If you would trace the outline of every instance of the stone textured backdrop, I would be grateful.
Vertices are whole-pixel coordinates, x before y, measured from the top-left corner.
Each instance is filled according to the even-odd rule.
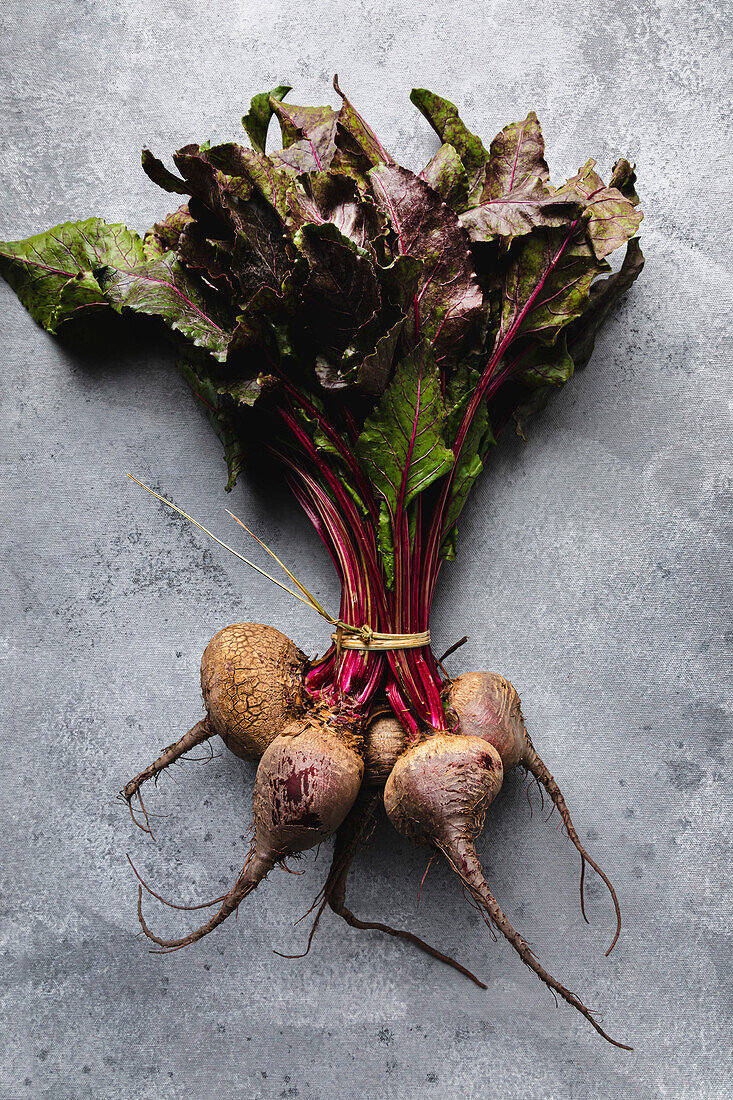
[[[325,917],[309,958],[290,962],[272,953],[302,951],[307,925],[292,926],[322,884],[328,852],[299,879],[278,872],[216,936],[170,958],[150,955],[136,933],[135,888],[123,854],[128,850],[164,893],[190,903],[225,888],[243,861],[254,772],[229,755],[175,772],[146,801],[157,814],[157,846],[136,830],[114,797],[125,780],[199,716],[198,664],[206,639],[227,622],[263,618],[313,652],[327,644],[321,623],[145,496],[122,475],[128,469],[158,486],[204,522],[235,539],[223,507],[233,505],[331,606],[337,589],[322,548],[286,495],[260,476],[226,496],[219,446],[160,342],[141,347],[120,328],[54,341],[35,326],[3,283],[3,540],[5,555],[3,781],[3,1098],[150,1100],[392,1098],[720,1098],[729,1094],[730,940],[726,938],[730,791],[725,755],[729,710],[726,617],[730,573],[729,350],[723,336],[731,268],[725,6],[706,0],[460,4],[451,0],[287,3],[11,0],[3,15],[0,236],[12,239],[91,213],[143,229],[171,205],[137,167],[143,142],[162,154],[194,139],[232,137],[252,93],[288,79],[296,103],[329,99],[332,72],[406,164],[418,168],[437,145],[407,97],[411,85],[427,85],[459,103],[466,121],[486,138],[533,107],[542,119],[554,174],[570,173],[592,153],[606,172],[620,153],[638,162],[647,271],[603,332],[593,362],[534,424],[529,443],[505,438],[462,523],[460,558],[444,575],[432,627],[439,646],[471,635],[451,666],[500,669],[520,688],[531,732],[562,786],[582,835],[616,882],[624,911],[623,938],[606,961],[613,912],[603,888],[589,880],[591,928],[579,916],[577,854],[551,823],[530,814],[521,780],[512,776],[490,814],[482,849],[492,888],[548,967],[600,1011],[610,1032],[636,1044],[631,1055],[606,1046],[576,1013],[553,999],[503,941],[496,945],[446,869],[432,869],[416,909],[417,888],[426,860],[381,822],[353,875],[350,896],[358,913],[413,928],[486,977],[488,994],[405,946]],[[156,927],[180,930],[193,920],[149,904]]]

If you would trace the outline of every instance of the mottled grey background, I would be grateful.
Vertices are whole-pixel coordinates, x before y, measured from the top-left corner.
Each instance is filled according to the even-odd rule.
[[[495,944],[447,870],[435,866],[415,907],[426,858],[380,823],[352,878],[350,897],[358,913],[412,927],[486,977],[488,994],[402,944],[355,932],[328,914],[307,960],[287,961],[272,953],[302,950],[307,924],[292,927],[324,881],[328,852],[300,878],[277,872],[214,937],[172,957],[151,956],[136,932],[135,895],[126,850],[165,893],[190,903],[226,888],[243,862],[254,772],[229,755],[174,772],[147,801],[157,814],[157,846],[138,833],[114,797],[124,781],[199,717],[198,661],[208,637],[231,620],[262,619],[288,632],[311,653],[327,644],[321,623],[145,496],[122,476],[127,469],[152,482],[224,536],[237,537],[222,509],[234,505],[331,607],[338,593],[325,554],[285,494],[256,479],[226,497],[219,446],[160,341],[142,347],[121,328],[98,333],[93,343],[47,337],[0,284],[3,325],[3,535],[8,599],[2,628],[7,685],[2,739],[4,1100],[27,1097],[145,1100],[292,1098],[719,1098],[729,1095],[729,781],[726,777],[729,694],[729,349],[724,337],[730,270],[726,7],[711,0],[464,5],[446,0],[295,4],[195,0],[14,3],[4,10],[0,237],[19,238],[66,219],[96,214],[143,229],[171,205],[138,168],[142,143],[164,154],[193,139],[231,137],[252,93],[288,79],[298,103],[327,99],[333,70],[391,148],[417,168],[437,145],[407,97],[411,85],[427,85],[457,101],[470,125],[486,137],[534,107],[542,118],[554,173],[571,173],[592,153],[606,172],[620,153],[637,161],[644,201],[645,276],[605,329],[593,362],[536,422],[529,443],[505,439],[465,518],[458,563],[445,571],[432,627],[439,646],[470,633],[452,668],[491,667],[509,676],[520,690],[532,735],[560,781],[583,838],[614,878],[623,904],[624,932],[610,959],[603,959],[613,924],[608,896],[591,877],[591,928],[579,916],[577,854],[553,825],[530,815],[521,779],[512,775],[489,816],[482,851],[495,894],[551,970],[601,1011],[609,1031],[637,1046],[631,1055],[608,1047],[567,1005],[560,1006],[503,942]],[[196,917],[145,906],[156,926],[177,934]]]

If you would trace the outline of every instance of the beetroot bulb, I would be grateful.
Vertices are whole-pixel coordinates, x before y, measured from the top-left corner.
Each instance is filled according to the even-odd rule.
[[[221,906],[209,920],[195,931],[177,939],[162,939],[149,929],[139,908],[140,923],[146,935],[165,950],[175,950],[195,942],[221,924],[276,865],[321,843],[336,831],[350,810],[359,792],[364,769],[354,725],[349,726],[337,711],[320,709],[288,727],[271,742],[261,757],[256,773],[253,805],[254,837],[248,858],[238,879],[221,901]],[[139,891],[139,903],[142,899],[142,884]]]
[[[621,925],[620,907],[614,887],[605,873],[590,855],[580,841],[561,791],[546,765],[537,753],[525,725],[518,693],[510,682],[498,674],[490,672],[467,672],[452,680],[447,691],[447,708],[457,715],[459,732],[479,737],[491,743],[500,754],[505,773],[517,766],[523,766],[548,793],[561,818],[568,835],[581,857],[580,899],[583,916],[587,923],[584,900],[584,875],[586,862],[595,870],[610,892],[616,914],[616,931],[605,955],[609,955],[619,937]]]
[[[436,849],[442,853],[481,912],[508,941],[523,961],[547,986],[580,1012],[603,1038],[622,1049],[632,1048],[611,1038],[579,998],[545,970],[520,934],[514,929],[488,887],[475,847],[475,839],[483,828],[486,811],[502,786],[503,768],[500,754],[488,740],[460,734],[435,734],[411,747],[399,758],[385,786],[384,803],[391,822],[400,833],[417,843]]]
[[[473,845],[505,773],[523,766],[550,795],[581,858],[581,892],[586,862],[612,887],[580,842],[560,790],[529,739],[515,690],[501,676],[470,672],[452,681],[432,649],[429,617],[438,582],[457,552],[462,511],[500,436],[510,425],[523,437],[533,416],[589,362],[601,323],[644,268],[636,234],[642,219],[633,165],[620,158],[604,181],[591,158],[569,180],[552,182],[536,113],[504,127],[487,145],[464,125],[454,104],[423,88],[412,89],[411,100],[439,137],[440,148],[419,174],[398,163],[334,79],[335,106],[302,107],[288,101],[286,84],[256,95],[242,121],[249,143],[187,144],[173,155],[174,171],[145,148],[142,169],[178,206],[143,235],[95,217],[54,227],[23,241],[0,242],[0,270],[37,321],[52,333],[91,314],[154,318],[175,344],[177,366],[223,444],[230,490],[252,463],[264,463],[282,478],[326,551],[340,587],[339,608],[331,614],[258,537],[254,538],[288,577],[284,584],[197,523],[215,541],[324,618],[331,644],[312,660],[274,627],[240,621],[217,631],[200,664],[205,716],[123,787],[123,801],[137,799],[150,833],[141,790],[194,747],[217,736],[243,761],[258,761],[253,800],[254,840],[238,879],[224,896],[196,908],[217,907],[208,921],[184,936],[166,939],[151,931],[138,905],[143,931],[165,952],[195,943],[222,923],[273,868],[335,835],[332,867],[315,907],[329,906],[352,925],[393,934],[468,972],[411,933],[356,918],[345,903],[348,869],[381,800],[397,830],[446,857],[467,893],[537,975],[608,1037],[582,1003],[542,968],[489,891]],[[268,133],[276,119],[282,147],[268,152]],[[623,261],[612,269],[607,257],[624,248]]]

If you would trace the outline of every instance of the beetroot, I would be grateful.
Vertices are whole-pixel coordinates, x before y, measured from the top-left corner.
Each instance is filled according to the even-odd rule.
[[[523,437],[532,416],[589,361],[600,324],[644,268],[636,233],[642,220],[632,164],[620,158],[606,183],[591,159],[569,180],[552,182],[536,114],[503,128],[487,146],[466,128],[453,104],[423,88],[410,97],[440,138],[441,148],[418,175],[398,163],[334,80],[338,106],[302,107],[285,100],[287,85],[256,95],[242,122],[251,143],[187,144],[174,155],[175,173],[146,148],[142,168],[179,206],[143,236],[97,218],[61,225],[20,242],[0,242],[0,268],[36,319],[50,331],[99,311],[155,317],[175,343],[179,367],[223,443],[231,490],[251,450],[276,464],[322,542],[337,573],[341,594],[337,615],[327,611],[270,550],[294,587],[282,583],[214,536],[215,541],[325,618],[332,644],[312,662],[273,628],[238,623],[218,633],[205,652],[201,677],[207,715],[123,789],[129,806],[143,783],[215,733],[241,758],[260,758],[254,797],[255,840],[241,875],[206,925],[178,940],[155,940],[167,951],[192,943],[224,920],[272,867],[337,832],[334,861],[321,901],[357,927],[378,927],[429,948],[411,934],[360,921],[345,907],[345,876],[383,786],[389,818],[401,832],[445,855],[482,913],[504,933],[529,967],[604,1033],[581,1002],[547,974],[506,919],[487,887],[473,845],[505,772],[521,765],[547,790],[582,858],[581,892],[586,861],[612,886],[579,841],[560,790],[528,738],[515,689],[496,674],[470,673],[451,681],[430,645],[430,611],[442,569],[456,556],[462,510],[499,437],[510,425]],[[274,116],[281,127],[282,148],[267,152],[268,129]],[[613,270],[606,257],[623,246],[624,260]]]
[[[548,793],[563,822],[569,837],[581,856],[580,900],[582,913],[587,922],[584,900],[584,875],[586,862],[594,869],[609,890],[614,906],[616,918],[616,931],[605,955],[609,955],[619,938],[621,923],[621,912],[615,889],[606,874],[589,854],[579,839],[560,789],[547,767],[537,753],[527,731],[522,714],[519,696],[512,684],[502,676],[491,672],[470,672],[457,677],[450,685],[447,697],[449,706],[458,718],[460,732],[480,737],[494,746],[501,756],[505,772],[521,764]]]
[[[357,749],[358,740],[351,729],[333,711],[321,711],[291,725],[267,747],[258,765],[254,794],[254,814],[255,832],[251,850],[238,879],[223,899],[220,909],[200,928],[179,939],[165,940],[151,932],[140,913],[141,924],[147,936],[166,950],[175,950],[197,941],[222,923],[277,864],[323,842],[339,828],[359,793],[363,775],[363,761]]]
[[[488,887],[474,845],[475,838],[482,830],[486,811],[501,787],[503,776],[501,756],[491,743],[474,736],[438,734],[411,748],[399,759],[386,784],[384,795],[385,807],[392,823],[401,833],[417,843],[436,848],[442,852],[481,911],[512,945],[522,960],[542,981],[585,1016],[596,1030],[611,1043],[624,1049],[632,1049],[612,1039],[599,1024],[578,997],[554,979],[541,965],[522,937],[513,928]]]

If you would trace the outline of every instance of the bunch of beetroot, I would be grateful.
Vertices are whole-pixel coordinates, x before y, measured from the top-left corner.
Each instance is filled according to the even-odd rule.
[[[161,188],[184,198],[178,209],[144,235],[94,219],[61,225],[26,241],[0,244],[0,268],[36,319],[50,331],[99,309],[158,316],[178,349],[180,367],[224,443],[231,488],[252,449],[270,453],[323,541],[341,580],[341,601],[333,646],[312,662],[276,629],[240,623],[220,631],[206,649],[201,668],[206,717],[124,788],[130,803],[143,784],[195,745],[217,734],[239,756],[259,760],[254,793],[254,840],[241,874],[206,924],[178,940],[160,939],[139,916],[145,933],[168,952],[200,939],[233,912],[274,866],[336,834],[333,862],[321,900],[357,927],[372,927],[407,938],[452,964],[412,934],[358,920],[345,905],[345,882],[351,861],[378,799],[399,832],[443,854],[486,919],[502,932],[532,970],[609,1038],[581,1001],[547,973],[505,916],[487,885],[473,844],[507,770],[524,766],[548,792],[585,864],[589,863],[614,890],[578,840],[560,790],[529,740],[513,685],[495,673],[468,673],[451,680],[427,643],[383,649],[369,643],[372,632],[424,637],[441,564],[455,556],[457,519],[501,429],[512,422],[521,435],[528,418],[589,359],[602,318],[642,270],[643,256],[634,235],[641,221],[632,165],[620,159],[607,186],[590,161],[562,186],[551,185],[537,116],[505,127],[487,148],[464,126],[453,104],[423,89],[410,97],[442,140],[438,151],[419,175],[397,164],[334,81],[341,107],[300,107],[286,102],[287,86],[256,96],[243,123],[252,145],[188,145],[173,156],[177,175],[145,150],[142,167]],[[273,114],[281,126],[282,148],[267,154],[266,137]],[[606,256],[625,244],[623,264],[612,274]]]

